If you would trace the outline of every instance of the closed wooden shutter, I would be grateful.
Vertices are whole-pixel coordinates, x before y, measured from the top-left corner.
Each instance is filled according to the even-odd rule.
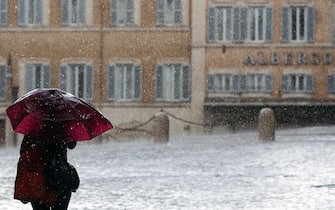
[[[283,9],[282,7],[281,14],[282,21],[281,24],[281,41],[284,42],[289,42],[289,33],[290,35],[289,27],[290,29],[289,24],[289,9],[288,7],[284,7]]]

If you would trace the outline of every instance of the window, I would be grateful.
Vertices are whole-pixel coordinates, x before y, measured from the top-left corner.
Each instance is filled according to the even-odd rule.
[[[282,81],[281,88],[283,93],[312,93],[313,91],[313,79],[312,75],[304,74],[297,74],[291,73],[293,74],[286,74],[282,75]]]
[[[272,41],[272,25],[273,13],[272,8],[264,7],[218,7],[210,7],[208,13],[208,38],[209,42],[268,42]]]
[[[19,25],[22,26],[32,25],[33,26],[39,26],[43,24],[43,5],[44,1],[42,0],[19,0],[18,11],[19,21]]]
[[[183,13],[182,0],[157,0],[157,24],[163,26],[170,25],[174,26],[177,25],[181,25],[183,21]]]
[[[335,94],[335,74],[331,74],[329,75],[328,76],[328,82],[327,87],[328,93]]]
[[[263,7],[254,7],[249,9],[249,19],[250,21],[248,33],[248,37],[249,41],[264,41],[267,33],[271,34],[272,32],[272,26],[270,25],[267,26],[266,24],[271,24],[269,20],[268,22],[267,19],[267,8]],[[266,31],[269,30],[268,32]]]
[[[36,88],[49,88],[51,79],[50,76],[51,74],[50,65],[46,64],[36,64],[28,63],[24,65],[25,71],[25,91],[27,92]]]
[[[8,0],[0,0],[0,26],[4,26],[7,25],[7,21],[8,7]]]
[[[113,64],[109,66],[108,73],[108,100],[123,101],[138,101],[141,99],[142,83],[142,66],[133,64]]]
[[[313,7],[301,6],[293,6],[287,7],[282,8],[282,41],[287,42],[313,42],[314,38],[315,12]]]
[[[213,27],[209,30],[213,30],[210,33],[211,36],[216,36],[211,39],[215,40],[214,39],[220,42],[221,41],[232,41],[232,31],[233,33],[232,26],[233,22],[232,21],[232,8],[213,8],[209,11],[213,14],[210,15],[211,27]]]
[[[272,76],[267,74],[258,74],[254,73],[238,75],[240,74],[215,73],[217,74],[209,74],[207,80],[207,91],[210,93],[272,93]]]
[[[93,67],[92,65],[80,64],[69,64],[65,65],[62,65],[60,71],[60,87],[64,90],[71,93],[76,96],[87,100],[92,100],[93,98],[93,80],[94,82],[93,73]]]
[[[3,64],[1,64],[0,67],[0,100],[6,100],[7,94],[7,66]]]
[[[189,65],[177,64],[163,64],[156,66],[156,86],[155,84],[156,92],[156,97],[157,101],[188,101],[190,97],[190,69]]]
[[[88,0],[62,0],[61,3],[62,13],[61,11],[62,17],[62,24],[66,26],[71,25],[86,25],[86,17],[87,13],[86,8],[86,1]]]
[[[135,20],[135,16],[134,15],[135,9],[134,0],[110,0],[110,17],[111,25],[133,25]]]
[[[238,79],[238,75],[222,73],[218,73],[216,74],[209,74],[207,80],[207,88],[208,92],[218,93],[227,92],[225,93],[233,92],[237,92]]]
[[[245,93],[249,92],[258,93],[262,92],[265,93],[271,93],[272,91],[272,79],[271,75],[264,74],[260,74],[250,73],[252,74],[247,74],[241,75],[241,92],[245,92]]]
[[[333,44],[335,41],[335,1],[330,1],[329,10],[329,35],[332,41]]]

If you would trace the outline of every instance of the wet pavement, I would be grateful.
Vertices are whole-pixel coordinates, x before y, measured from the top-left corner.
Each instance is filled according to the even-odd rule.
[[[202,209],[333,209],[335,196],[335,127],[313,127],[301,129],[288,129],[276,131],[276,141],[271,143],[263,143],[258,140],[257,132],[253,131],[240,133],[173,139],[168,144],[156,144],[151,141],[142,140],[134,141],[105,143],[101,145],[82,143],[73,151],[69,151],[69,160],[78,170],[81,180],[80,188],[72,197],[69,209],[79,210],[86,209],[106,209],[117,210],[132,209],[137,210]],[[13,187],[19,148],[0,149],[0,206],[2,210],[11,209],[31,209],[30,205],[25,205],[13,199]]]

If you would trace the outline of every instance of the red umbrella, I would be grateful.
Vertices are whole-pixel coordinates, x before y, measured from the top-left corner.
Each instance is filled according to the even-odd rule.
[[[49,136],[61,136],[64,140],[74,141],[89,140],[99,135],[113,127],[109,120],[104,117],[94,106],[71,94],[56,88],[50,88],[46,89],[36,89],[29,92],[14,102],[11,106],[6,109],[7,114],[14,130],[19,133],[26,135],[40,135],[43,133]]]

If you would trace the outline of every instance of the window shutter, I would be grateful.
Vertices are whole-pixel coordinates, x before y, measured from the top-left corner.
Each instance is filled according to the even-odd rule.
[[[245,41],[247,38],[247,28],[248,22],[247,24],[248,15],[247,17],[248,9],[246,8],[241,8],[240,13],[241,11],[240,18],[240,40],[238,41]]]
[[[34,8],[35,6],[35,11],[34,11],[36,15],[35,16],[34,20],[34,24],[38,25],[42,25],[43,15],[43,5],[42,0],[35,0],[34,5],[35,3]]]
[[[25,91],[27,92],[34,89],[36,84],[35,77],[34,65],[30,64],[25,64]]]
[[[181,24],[182,22],[182,11],[181,0],[175,0],[175,8],[174,23],[177,24]]]
[[[307,10],[307,42],[314,42],[314,37],[315,15],[315,9],[312,7],[308,7]]]
[[[93,66],[91,65],[87,65],[86,68],[86,88],[85,86],[86,92],[85,99],[92,100],[93,98],[93,92],[94,86],[93,88],[94,83]]]
[[[67,82],[66,82],[68,78],[67,79],[68,66],[63,64],[63,65],[60,66],[60,80],[59,78],[60,84],[60,89],[65,90],[63,91],[67,91]]]
[[[287,75],[282,75],[281,87],[281,91],[284,93],[288,93],[289,92],[288,81],[289,76]]]
[[[272,8],[266,8],[266,27],[265,42],[272,42],[273,26],[273,12]]]
[[[6,75],[7,71],[7,67],[5,65],[1,65],[0,68],[0,100],[5,100],[7,95],[7,79]]]
[[[232,87],[232,92],[234,93],[238,93],[240,90],[240,75],[233,75],[232,78],[233,81],[231,82],[233,82]]]
[[[110,21],[111,25],[117,25],[117,0],[110,0]]]
[[[50,65],[42,65],[43,73],[43,82],[42,84],[43,88],[48,88],[50,87],[51,79],[51,70]]]
[[[287,7],[283,7],[281,11],[282,22],[281,23],[281,38],[282,42],[289,42],[289,32],[290,34],[289,27],[289,8]]]
[[[232,16],[233,12],[233,8],[230,7],[225,9],[226,11],[226,20],[224,20],[225,22],[226,29],[227,33],[226,38],[227,41],[232,41],[233,29],[233,18]]]
[[[134,98],[139,100],[141,99],[142,85],[142,66],[140,65],[136,65],[135,68],[135,87],[134,85],[135,90],[134,94]]]
[[[313,76],[311,75],[307,75],[307,91],[308,93],[312,93],[314,88],[313,87]]]
[[[161,65],[156,65],[155,70],[156,68],[156,99],[163,99],[163,66]]]
[[[18,11],[18,17],[19,15],[18,20],[19,18],[18,22],[19,21],[18,25],[21,26],[25,25],[25,2],[27,1],[23,0],[19,0]]]
[[[174,93],[173,99],[176,100],[182,100],[182,96],[183,80],[182,74],[183,68],[182,70],[182,65],[178,64],[179,65],[174,65],[174,70],[172,70],[172,77],[174,77],[173,79],[171,78],[173,82],[172,92]]]
[[[127,5],[127,24],[134,24],[134,0],[128,0]]]
[[[267,93],[271,93],[272,91],[272,76],[270,75],[265,75],[265,92]]]
[[[249,91],[247,87],[247,75],[241,75],[240,78],[240,89],[243,94],[243,92],[247,92]]]
[[[108,90],[108,99],[111,100],[115,99],[115,65],[110,65],[108,70],[108,80],[107,78],[108,86],[107,84]]]
[[[79,0],[79,12],[78,10],[79,16],[79,22],[80,24],[84,24],[85,26],[86,20],[86,0]]]
[[[214,87],[214,79],[215,75],[209,74],[207,77],[207,91],[210,92],[215,92]]]
[[[8,0],[1,0],[0,11],[0,25],[4,26],[5,25],[7,24],[7,20],[8,8]]]
[[[182,8],[182,1],[180,0],[175,0],[175,9],[177,10],[181,10]]]
[[[333,75],[328,75],[328,80],[327,89],[328,93],[335,93],[335,86],[334,82],[335,76]]]
[[[240,8],[233,8],[233,42],[239,42],[240,40]]]
[[[164,25],[164,0],[157,0],[157,24],[160,25]]]
[[[182,89],[182,96],[184,100],[188,100],[190,97],[190,67],[189,65],[185,65],[183,66],[182,79],[183,83],[181,84],[183,84]]]
[[[68,25],[70,23],[69,18],[70,20],[69,16],[69,12],[68,7],[69,7],[68,0],[62,0],[61,3],[61,8],[62,24],[64,25]]]
[[[223,92],[227,92],[231,91],[232,87],[232,79],[233,75],[229,73],[230,74],[223,74],[222,80],[225,80],[225,83],[228,82],[228,84],[224,84],[224,87],[223,85],[221,89]]]
[[[210,7],[208,11],[208,42],[213,42],[217,41],[215,39],[216,26],[215,28],[216,18],[215,11],[216,11],[214,7]]]
[[[225,18],[224,14],[226,10],[226,9],[221,8],[217,8],[214,13],[216,20],[215,18],[214,27],[215,31],[214,32],[214,36],[217,42],[224,41],[226,41],[227,36],[227,29],[226,29],[228,24],[227,23],[227,18]],[[224,33],[225,31],[226,33]]]

